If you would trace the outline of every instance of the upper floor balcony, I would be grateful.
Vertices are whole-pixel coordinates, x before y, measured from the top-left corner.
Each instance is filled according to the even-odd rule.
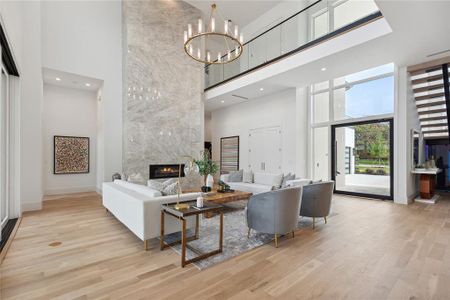
[[[233,62],[226,64],[210,64],[205,66],[205,90],[207,90],[271,64],[337,36],[383,17],[374,0],[318,0],[308,5],[300,11],[253,37],[244,44],[243,54]]]

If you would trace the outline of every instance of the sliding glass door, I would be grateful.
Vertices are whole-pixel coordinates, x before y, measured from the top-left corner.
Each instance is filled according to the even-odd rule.
[[[9,119],[9,90],[8,92],[9,80],[8,75],[4,67],[1,65],[0,98],[0,167],[0,219],[1,229],[5,226],[9,218],[9,209],[8,182],[9,165],[8,162],[8,139],[9,139],[8,135],[9,127],[8,129]]]
[[[353,195],[384,199],[393,199],[393,123],[392,119],[383,119],[381,120],[347,123],[332,126],[332,179],[335,180],[335,192]]]

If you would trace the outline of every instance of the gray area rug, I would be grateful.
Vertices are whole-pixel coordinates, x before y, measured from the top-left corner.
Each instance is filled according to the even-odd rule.
[[[269,234],[259,233],[253,230],[249,239],[247,236],[248,229],[246,221],[245,209],[246,201],[240,201],[226,206],[224,217],[224,229],[223,252],[197,262],[192,263],[201,270],[207,268],[248,251],[256,248],[273,241],[275,235]],[[217,215],[211,218],[206,218],[200,217],[200,224],[199,239],[189,242],[190,245],[204,253],[218,249],[219,245],[219,216]],[[312,219],[308,218],[299,218],[298,228],[312,227]],[[165,242],[170,243],[180,240],[180,233],[174,233],[165,236]],[[187,260],[197,256],[198,255],[187,248],[186,253]],[[170,248],[181,254],[181,245],[177,244]],[[193,235],[193,232],[189,230],[187,236]],[[324,222],[317,219],[317,225]]]

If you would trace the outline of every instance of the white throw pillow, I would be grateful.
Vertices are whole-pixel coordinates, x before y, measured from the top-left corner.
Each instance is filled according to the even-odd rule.
[[[288,174],[283,177],[281,188],[282,186],[283,188],[287,186],[287,182],[291,180],[294,180],[295,178],[295,174],[288,173]]]
[[[163,181],[153,180],[148,180],[147,182],[147,186],[153,189],[160,191],[160,192],[164,193],[164,189],[166,188],[170,185],[177,182],[177,180],[176,178],[173,178]]]
[[[243,180],[241,180],[245,183],[253,183],[253,173],[250,169],[250,171],[245,171],[244,169],[243,174]]]
[[[231,171],[228,175],[228,182],[242,182],[243,180],[243,170],[238,170],[240,171]]]
[[[281,187],[283,180],[283,173],[279,174],[274,177],[272,186],[276,188],[277,189],[281,188]]]
[[[175,183],[170,184],[164,188],[164,190],[162,192],[164,196],[171,195],[176,195],[178,192],[178,182],[173,182]]]

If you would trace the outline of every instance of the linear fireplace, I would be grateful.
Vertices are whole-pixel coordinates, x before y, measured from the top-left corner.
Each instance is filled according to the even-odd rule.
[[[149,168],[149,178],[152,179],[173,178],[174,178],[178,177],[179,173],[179,164],[159,164],[155,165],[150,165]],[[184,164],[182,164],[181,167],[181,177],[185,177],[184,170]]]

